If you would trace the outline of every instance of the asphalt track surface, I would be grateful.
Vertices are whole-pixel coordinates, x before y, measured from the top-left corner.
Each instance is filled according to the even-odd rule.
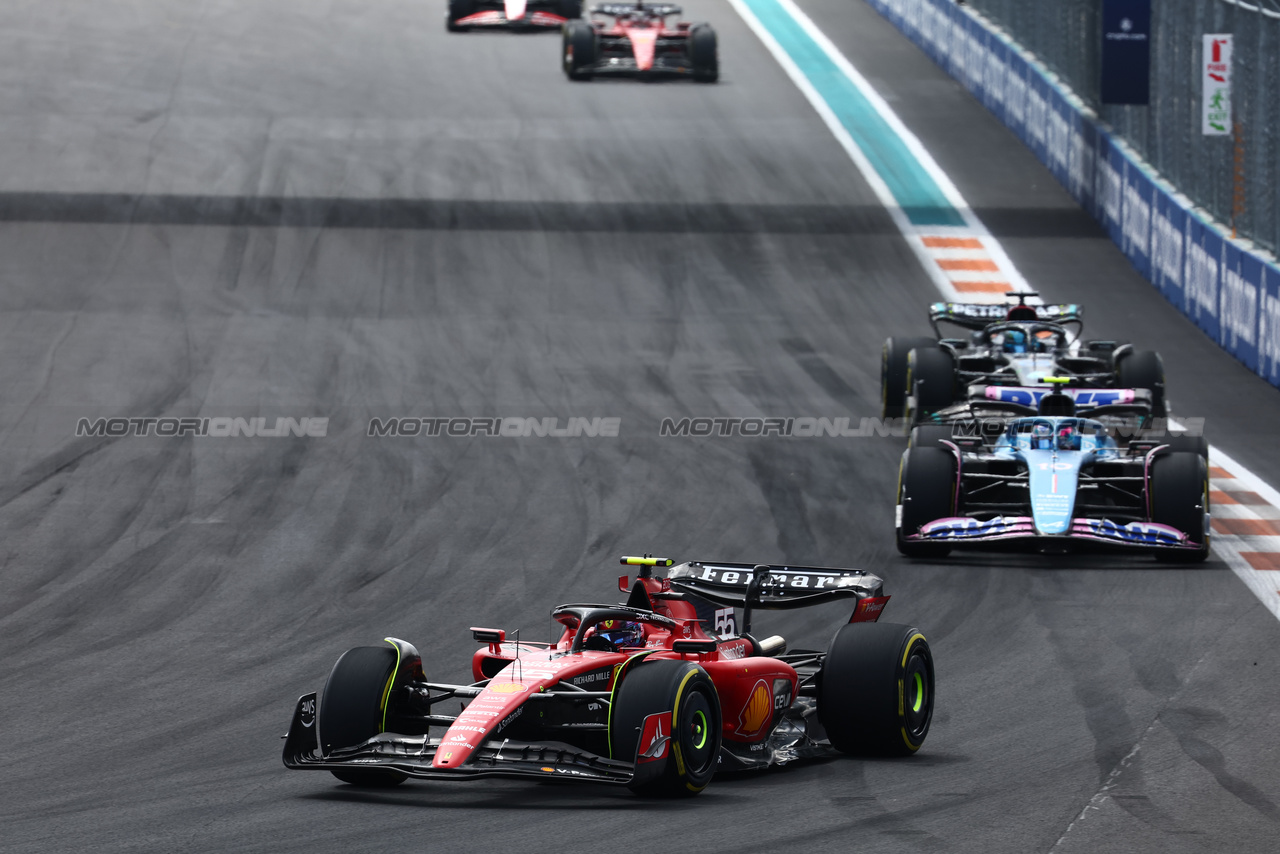
[[[720,31],[723,81],[715,86],[566,82],[558,70],[556,35],[445,34],[437,2],[48,1],[12,3],[0,43],[0,375],[0,526],[5,534],[0,612],[0,818],[6,851],[587,850],[1037,852],[1270,850],[1280,829],[1279,624],[1220,561],[1182,570],[1139,559],[962,556],[937,565],[899,559],[891,542],[898,439],[658,438],[663,416],[874,416],[884,334],[922,332],[932,286],[830,133],[727,4],[693,0],[687,10]],[[433,679],[467,678],[471,624],[497,625],[540,639],[556,602],[613,599],[617,555],[647,551],[688,558],[865,566],[881,573],[893,598],[884,619],[920,624],[934,644],[939,680],[935,725],[921,754],[906,761],[838,760],[716,782],[693,801],[655,804],[621,791],[514,782],[414,783],[376,794],[280,767],[280,739],[296,696],[319,687],[339,652],[393,633],[421,646]],[[1163,351],[1177,413],[1209,416],[1210,439],[1275,485],[1280,477],[1272,436],[1280,395],[1222,354],[1151,290],[1024,149],[957,86],[859,1],[811,0],[800,5],[881,90],[1047,299],[1084,302],[1093,335],[1128,337]],[[367,438],[368,418],[418,415],[620,416],[619,438]],[[107,416],[329,416],[327,438],[74,438],[76,418]],[[842,609],[761,618],[797,646],[825,646]]]

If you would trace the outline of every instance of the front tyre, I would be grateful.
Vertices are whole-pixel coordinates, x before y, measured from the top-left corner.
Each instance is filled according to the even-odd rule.
[[[956,478],[956,458],[949,449],[936,444],[932,447],[920,446],[909,448],[903,455],[900,471],[896,513],[897,517],[896,540],[898,551],[905,556],[917,558],[942,558],[950,552],[950,546],[944,542],[929,542],[905,539],[919,533],[922,526],[939,519],[958,515],[958,501]]]
[[[1192,542],[1200,545],[1195,549],[1157,551],[1157,557],[1166,562],[1193,563],[1205,561],[1209,553],[1209,532],[1206,521],[1210,506],[1207,461],[1197,451],[1178,451],[1157,456],[1152,463],[1150,485],[1151,521],[1167,525],[1185,533]]]
[[[596,32],[589,22],[582,20],[570,20],[565,23],[562,30],[562,68],[571,81],[584,81],[592,79],[590,69],[596,61],[597,47]]]
[[[914,627],[884,623],[854,623],[843,626],[832,639],[819,676],[818,716],[833,747],[847,754],[892,756],[911,755],[920,749],[928,733],[934,708],[934,667],[930,647],[924,635]]]
[[[718,80],[718,53],[717,36],[715,31],[709,24],[697,24],[690,29],[688,40],[689,58],[692,68],[693,79],[697,82],[710,83]]]
[[[384,700],[389,684],[395,673],[398,660],[397,652],[389,647],[357,647],[349,650],[338,659],[325,684],[319,709],[317,725],[321,751],[326,755],[335,749],[356,746],[382,732],[385,714]],[[385,787],[399,785],[407,776],[392,770],[332,770],[335,777],[349,784],[368,787]]]
[[[611,758],[636,762],[635,778],[630,788],[638,794],[662,797],[688,797],[700,793],[710,781],[717,767],[722,739],[721,709],[714,683],[702,668],[690,661],[661,660],[636,663],[615,690],[610,709],[609,730]]]

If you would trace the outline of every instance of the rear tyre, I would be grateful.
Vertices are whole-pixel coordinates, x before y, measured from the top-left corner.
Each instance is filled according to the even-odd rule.
[[[1151,521],[1171,526],[1186,533],[1192,541],[1202,545],[1196,550],[1157,552],[1157,557],[1165,562],[1192,563],[1204,561],[1209,555],[1209,532],[1206,528],[1206,514],[1209,509],[1209,488],[1207,463],[1204,457],[1192,451],[1180,451],[1161,455],[1153,461],[1150,481]]]
[[[927,338],[890,338],[885,341],[882,351],[881,378],[882,390],[882,419],[899,418],[903,416],[907,389],[907,355],[913,349],[935,346],[934,340]]]
[[[907,357],[907,368],[906,387],[908,396],[906,416],[910,424],[915,425],[924,418],[949,406],[954,401],[955,365],[949,353],[935,346],[911,349]],[[914,393],[914,408],[910,397]]]
[[[1161,357],[1155,351],[1134,351],[1120,359],[1117,369],[1117,378],[1120,388],[1138,388],[1150,390],[1152,397],[1152,416],[1157,417],[1167,417],[1168,413],[1165,392],[1165,374]]]
[[[833,747],[847,754],[900,756],[913,754],[921,747],[929,731],[934,704],[934,666],[928,642],[917,628],[890,623],[854,623],[843,626],[832,640],[820,671],[818,715]]]
[[[446,21],[446,29],[451,32],[462,32],[469,29],[456,23],[461,19],[465,18],[475,12],[474,0],[449,0]]]
[[[921,447],[908,448],[901,463],[897,504],[898,522],[896,534],[897,547],[900,553],[908,557],[925,558],[945,557],[951,550],[947,543],[908,541],[904,537],[918,533],[921,526],[941,518],[957,515],[956,496],[956,460],[951,450],[941,447]]]
[[[597,54],[596,32],[589,22],[582,20],[570,20],[565,23],[562,32],[562,43],[563,69],[571,81],[586,81],[591,79],[590,67],[596,62]]]
[[[397,652],[389,647],[357,647],[349,650],[338,659],[325,684],[319,709],[317,725],[322,752],[326,755],[335,749],[355,746],[382,732],[384,713],[383,698],[397,666]],[[346,783],[367,787],[385,787],[399,785],[407,776],[392,770],[332,770],[334,776]]]
[[[625,675],[612,700],[609,721],[610,753],[613,758],[637,763],[637,778],[642,780],[630,786],[638,794],[663,797],[686,797],[698,794],[710,782],[717,766],[722,739],[721,709],[714,683],[702,668],[690,661],[663,660],[638,663]],[[647,717],[671,712],[670,740],[664,747],[655,740],[651,744],[640,745]],[[637,756],[640,751],[652,750],[657,754],[650,762]],[[652,764],[663,763],[655,774]]]
[[[688,39],[689,58],[692,68],[693,79],[697,82],[710,83],[718,80],[718,52],[716,31],[708,24],[697,24],[690,29]]]

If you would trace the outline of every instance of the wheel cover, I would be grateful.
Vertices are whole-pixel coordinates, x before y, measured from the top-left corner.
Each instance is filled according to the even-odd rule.
[[[696,775],[703,773],[716,760],[716,754],[711,722],[713,709],[704,692],[700,690],[693,690],[688,697],[681,714],[680,730],[689,773]]]
[[[927,732],[931,718],[932,700],[930,689],[931,682],[928,659],[918,651],[913,651],[908,660],[904,676],[903,721],[906,732],[912,740],[917,742],[922,739]]]
[[[709,734],[709,728],[707,723],[706,716],[702,710],[696,710],[693,715],[692,729],[693,735],[693,749],[699,750],[705,747]]]

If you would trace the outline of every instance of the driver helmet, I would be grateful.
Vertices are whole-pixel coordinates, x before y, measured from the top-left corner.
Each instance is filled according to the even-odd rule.
[[[595,636],[609,642],[615,650],[630,647],[642,647],[644,643],[644,633],[642,624],[634,621],[614,620],[603,620],[596,626]]]
[[[1027,352],[1027,336],[1024,330],[1017,329],[1008,330],[1003,334],[1002,345],[1003,351],[1007,353],[1023,353]]]
[[[1032,450],[1045,449],[1052,449],[1054,441],[1053,430],[1049,424],[1042,423],[1038,423],[1033,426],[1030,446]]]
[[[1058,432],[1058,446],[1059,450],[1079,451],[1081,447],[1081,441],[1080,436],[1073,426],[1069,425],[1063,425]]]

